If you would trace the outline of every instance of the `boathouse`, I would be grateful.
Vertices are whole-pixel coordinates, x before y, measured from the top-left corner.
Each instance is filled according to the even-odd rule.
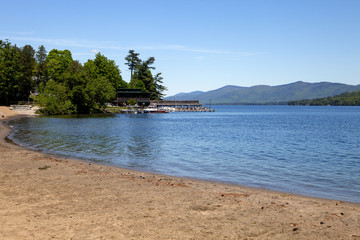
[[[141,91],[141,89],[131,89],[121,88],[116,90],[116,98],[115,105],[120,106],[126,105],[127,103],[130,99],[134,99],[140,107],[141,106],[148,106],[150,103],[150,93]]]

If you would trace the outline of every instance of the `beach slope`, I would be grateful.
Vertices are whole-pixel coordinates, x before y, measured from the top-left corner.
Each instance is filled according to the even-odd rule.
[[[360,239],[360,205],[338,201],[318,199],[251,188],[158,175],[134,171],[53,156],[29,150],[14,144],[5,138],[10,132],[3,122],[15,117],[21,117],[22,112],[14,112],[5,107],[0,107],[0,113],[6,113],[0,124],[0,239],[214,239]]]

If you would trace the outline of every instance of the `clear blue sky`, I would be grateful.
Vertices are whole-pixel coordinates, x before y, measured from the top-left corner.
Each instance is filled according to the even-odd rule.
[[[140,58],[145,59],[151,56],[155,57],[155,73],[162,72],[165,84],[168,88],[167,95],[198,90],[208,91],[227,85],[247,86],[260,85],[278,85],[298,81],[315,82],[328,81],[355,85],[360,84],[360,0],[263,0],[153,0],[121,1],[104,0],[100,1],[60,0],[0,0],[0,39],[7,39],[20,47],[30,43],[36,50],[42,44],[49,51],[55,48],[61,50],[67,49],[71,51],[74,59],[83,63],[94,58],[95,53],[99,51],[110,59],[114,60],[121,70],[124,80],[129,81],[129,74],[124,59],[131,48],[140,54]]]

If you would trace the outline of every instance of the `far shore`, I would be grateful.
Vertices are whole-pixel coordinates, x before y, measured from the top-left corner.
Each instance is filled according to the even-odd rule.
[[[0,105],[0,114],[4,115],[0,121],[0,239],[154,239],[352,239],[360,239],[360,204],[349,203],[340,201],[320,199],[234,185],[195,180],[135,171],[109,166],[95,164],[79,160],[64,158],[29,150],[5,140],[11,130],[3,122],[15,118],[34,115],[34,110],[15,111]]]

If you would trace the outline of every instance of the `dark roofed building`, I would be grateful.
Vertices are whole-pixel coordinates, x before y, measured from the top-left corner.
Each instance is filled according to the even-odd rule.
[[[150,103],[150,93],[141,91],[141,89],[131,89],[121,88],[116,90],[116,101],[117,105],[124,105],[126,104],[128,100],[132,99],[136,100],[137,104],[140,106],[148,106]]]

